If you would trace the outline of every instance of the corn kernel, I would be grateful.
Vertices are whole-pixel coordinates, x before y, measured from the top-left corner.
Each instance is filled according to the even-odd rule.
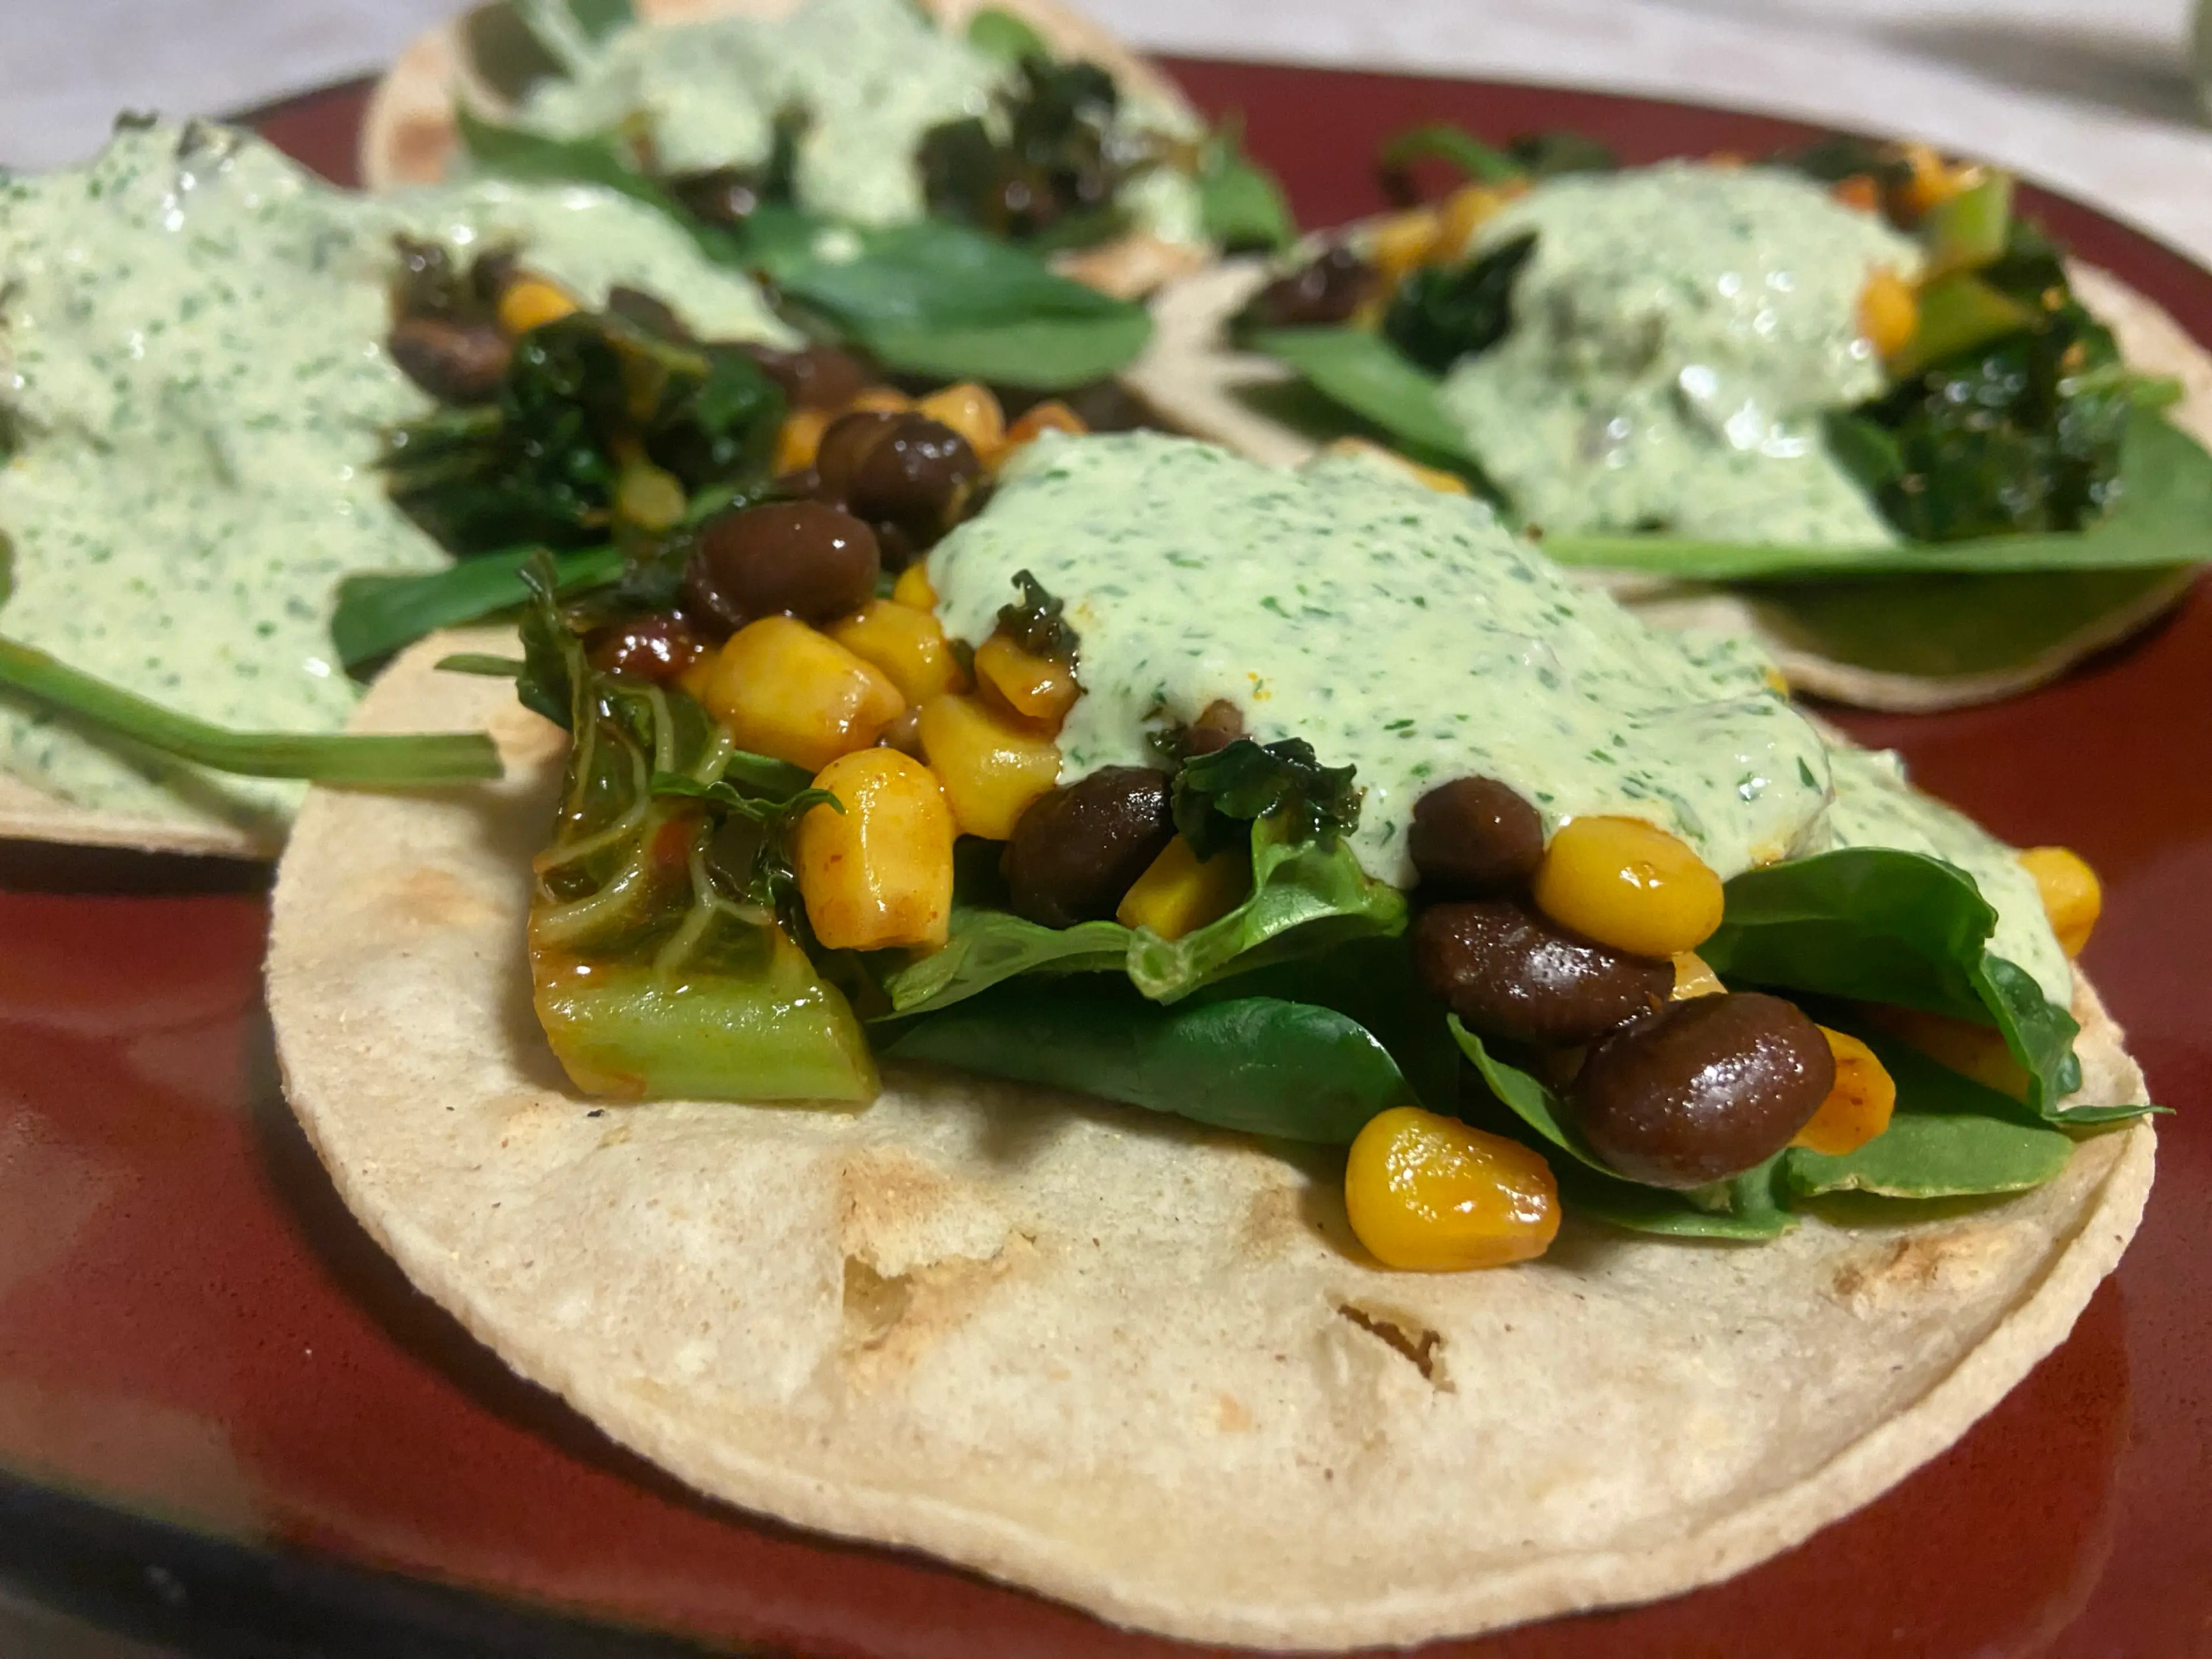
[[[1438,252],[1442,228],[1439,216],[1431,209],[1417,209],[1389,216],[1376,224],[1370,234],[1367,256],[1380,274],[1384,290],[1392,289],[1415,270],[1430,262]]]
[[[919,735],[929,764],[941,780],[960,832],[994,840],[1007,840],[1024,808],[1056,785],[1060,757],[1053,739],[971,696],[946,693],[923,704],[919,717]]]
[[[1723,896],[1721,880],[1688,846],[1668,832],[1638,818],[1595,815],[1570,820],[1554,834],[1532,883],[1532,897],[1546,915],[1599,944],[1641,956],[1662,958],[1694,950],[1717,930],[1723,918]]]
[[[1981,170],[1969,164],[1950,165],[1931,147],[1920,143],[1905,145],[1905,157],[1911,174],[1901,192],[1901,202],[1908,217],[1917,218],[1978,182]]]
[[[1452,1271],[1499,1267],[1540,1256],[1558,1233],[1561,1215],[1555,1179],[1541,1155],[1519,1143],[1413,1107],[1396,1107],[1379,1114],[1364,1126],[1349,1149],[1345,1179],[1345,1203],[1352,1231],[1364,1247],[1387,1267],[1420,1271]]]
[[[828,948],[865,950],[944,945],[947,936],[953,884],[955,824],[940,783],[926,766],[890,747],[859,750],[834,760],[814,778],[815,787],[835,794],[844,811],[817,805],[800,819],[794,851],[799,890],[814,934]]]
[[[971,380],[950,385],[915,403],[915,411],[946,427],[965,438],[986,468],[994,465],[1006,441],[1006,421],[998,399],[987,387]]]
[[[1455,260],[1465,256],[1476,229],[1504,205],[1507,199],[1495,186],[1471,184],[1460,187],[1445,198],[1438,212],[1438,234],[1435,257],[1443,260]]]
[[[703,704],[714,677],[720,653],[709,647],[704,650],[678,674],[677,684],[682,690]]]
[[[1443,493],[1468,495],[1471,493],[1466,481],[1456,474],[1417,463],[1372,440],[1353,435],[1332,439],[1324,447],[1324,453],[1362,458],[1382,464],[1432,490]]]
[[[1861,1039],[1821,1026],[1820,1030],[1835,1061],[1835,1080],[1825,1100],[1790,1144],[1828,1155],[1840,1156],[1855,1151],[1885,1131],[1892,1119],[1897,1091],[1894,1081],[1871,1049]]]
[[[894,387],[878,385],[865,388],[852,399],[840,413],[860,411],[886,413],[908,412],[914,406],[913,398]]]
[[[1893,270],[1880,266],[1871,273],[1860,295],[1856,317],[1863,333],[1883,359],[1893,357],[1911,343],[1918,328],[1918,301],[1915,290]]]
[[[1178,836],[1168,845],[1121,898],[1115,916],[1126,927],[1146,928],[1164,940],[1173,941],[1227,915],[1242,902],[1250,888],[1250,857],[1244,849],[1233,848],[1218,853],[1200,863],[1188,842]]]
[[[2067,957],[2075,957],[2084,949],[2101,914],[2101,885],[2094,870],[2075,853],[2063,847],[2050,846],[2027,849],[2018,855],[2019,861],[2034,879],[2050,924]]]
[[[832,416],[829,411],[818,410],[797,410],[787,415],[778,431],[774,459],[775,471],[779,474],[800,471],[815,465],[822,437]]]
[[[575,300],[556,285],[541,277],[524,276],[508,284],[498,297],[497,319],[501,330],[511,337],[517,337],[574,313],[580,308]]]
[[[826,626],[828,636],[886,674],[909,704],[919,704],[939,694],[962,688],[964,674],[933,612],[883,599],[872,599],[857,611]]]
[[[823,635],[790,617],[769,617],[750,623],[723,643],[702,700],[743,748],[818,771],[840,756],[872,745],[906,705],[896,684],[878,669]]]
[[[1048,430],[1081,436],[1090,431],[1086,422],[1066,404],[1057,399],[1047,399],[1031,407],[1010,425],[998,459],[1000,463]]]
[[[975,649],[974,667],[979,687],[1010,712],[1055,731],[1082,693],[1072,664],[1065,659],[1034,656],[1002,635],[994,635]]]
[[[2031,1080],[2026,1068],[2013,1056],[1997,1029],[1943,1015],[1891,1006],[1869,1007],[1866,1017],[1877,1027],[1944,1066],[2015,1100],[2026,1100]]]
[[[1693,951],[1683,951],[1674,955],[1674,981],[1669,1000],[1682,1000],[1702,996],[1725,994],[1726,987],[1708,963]]]
[[[928,575],[926,561],[917,560],[899,574],[895,582],[891,597],[894,602],[922,611],[933,612],[938,599]]]
[[[1831,186],[1830,194],[1834,200],[1854,210],[1870,215],[1879,213],[1881,206],[1881,193],[1879,181],[1871,174],[1856,173],[1839,180]]]
[[[613,504],[615,516],[626,522],[653,532],[665,531],[682,520],[688,505],[682,484],[672,473],[642,459],[623,468],[617,478]]]

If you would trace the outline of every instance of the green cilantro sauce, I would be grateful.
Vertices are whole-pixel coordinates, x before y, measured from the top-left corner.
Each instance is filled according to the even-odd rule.
[[[447,556],[390,505],[375,465],[381,428],[430,407],[383,352],[395,233],[520,246],[527,261],[598,303],[616,280],[660,295],[702,329],[732,337],[785,337],[750,282],[704,264],[674,227],[628,200],[600,191],[482,183],[378,200],[324,186],[258,139],[216,126],[125,131],[87,168],[0,183],[0,431],[14,429],[16,451],[0,471],[0,532],[12,547],[12,590],[0,607],[0,630],[171,707],[239,728],[332,729],[343,723],[356,696],[331,652],[327,629],[337,581],[356,570],[436,568]],[[288,817],[298,785],[223,778],[98,744],[25,704],[0,701],[0,765],[76,802],[137,817],[270,830]]]
[[[1133,433],[1073,440],[1048,435],[1010,465],[988,508],[951,534],[930,556],[929,572],[947,631],[973,645],[988,636],[1023,568],[1066,604],[1085,690],[1061,733],[1064,781],[1107,765],[1151,762],[1150,734],[1227,699],[1258,741],[1304,738],[1326,765],[1353,764],[1365,796],[1352,848],[1369,874],[1405,888],[1414,878],[1404,842],[1414,802],[1432,786],[1469,774],[1498,777],[1538,805],[1549,830],[1569,816],[1613,813],[1644,817],[1678,834],[1725,878],[1759,863],[1846,843],[1931,850],[1969,870],[2003,915],[1997,945],[2063,1003],[2069,980],[2032,884],[2002,846],[1957,815],[1896,782],[1893,762],[1835,747],[1769,686],[1767,665],[1746,642],[1654,632],[1605,597],[1578,586],[1468,498],[1437,494],[1358,458],[1327,458],[1293,472],[1265,467],[1195,441]]]
[[[1541,185],[1486,222],[1475,240],[1478,252],[1534,230],[1536,250],[1515,283],[1512,329],[1497,346],[1451,368],[1442,395],[1486,467],[1528,522],[1557,533],[1657,529],[1735,541],[1864,545],[1894,542],[1894,532],[1824,447],[1820,414],[1875,396],[1885,381],[1857,320],[1858,295],[1877,266],[1910,276],[1920,267],[1918,246],[1879,219],[1838,204],[1819,183],[1779,170],[1668,163],[1615,173],[1568,175]]]
[[[776,116],[787,109],[805,113],[808,124],[798,143],[794,196],[807,210],[861,226],[891,225],[921,217],[926,209],[915,155],[930,127],[968,117],[993,117],[994,95],[1014,82],[1010,68],[936,27],[907,0],[811,0],[785,17],[719,16],[684,24],[623,26],[596,44],[556,32],[550,41],[568,72],[534,87],[518,113],[520,124],[555,137],[576,137],[602,133],[642,117],[660,166],[672,173],[761,165],[770,155]],[[1160,168],[1133,183],[1121,204],[1137,227],[1174,242],[1201,240],[1196,190],[1184,174]],[[1122,112],[1128,128],[1187,137],[1170,112],[1133,102]]]

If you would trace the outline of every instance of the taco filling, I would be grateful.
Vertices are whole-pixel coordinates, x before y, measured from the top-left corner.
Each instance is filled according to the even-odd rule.
[[[1695,1236],[1771,1237],[1803,1198],[1851,1187],[1909,1199],[2021,1189],[2065,1166],[2070,1127],[2148,1109],[2074,1109],[2070,962],[2096,916],[2095,878],[2063,848],[2017,854],[1796,713],[1741,641],[1658,635],[1564,576],[1483,507],[1350,455],[1282,472],[1183,439],[1054,434],[950,468],[891,412],[859,410],[834,420],[775,496],[706,520],[657,608],[617,586],[560,605],[544,565],[516,672],[525,702],[569,727],[569,778],[552,842],[538,859],[529,939],[538,1018],[574,1083],[611,1097],[869,1101],[879,1059],[930,1061],[1085,1091],[1254,1133],[1350,1146],[1346,1200],[1359,1237],[1383,1262],[1415,1268],[1493,1265],[1540,1253],[1566,1204],[1626,1226]]]

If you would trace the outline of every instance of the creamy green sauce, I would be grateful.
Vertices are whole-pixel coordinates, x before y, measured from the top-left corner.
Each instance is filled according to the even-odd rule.
[[[1539,805],[1549,830],[1571,816],[1623,813],[1677,833],[1724,878],[1760,863],[1839,845],[1887,845],[1936,853],[1968,870],[2003,916],[1996,944],[2063,1002],[2069,980],[2033,884],[2001,845],[1948,809],[1904,788],[1883,758],[1835,747],[1768,685],[1766,665],[1747,643],[1653,631],[1604,596],[1580,587],[1467,498],[1438,494],[1357,458],[1326,459],[1293,472],[1266,467],[1191,441],[1135,434],[1040,441],[1010,465],[991,504],[934,550],[928,568],[946,629],[973,645],[988,636],[1023,568],[1066,603],[1085,690],[1061,734],[1062,780],[1154,758],[1148,735],[1227,699],[1258,741],[1305,738],[1326,765],[1353,764],[1365,794],[1352,850],[1370,875],[1405,888],[1414,878],[1404,842],[1414,802],[1431,787],[1470,774],[1499,778]]]
[[[1482,225],[1478,252],[1534,230],[1539,240],[1515,288],[1513,330],[1496,346],[1449,371],[1443,398],[1484,464],[1528,523],[1557,532],[1664,529],[1719,539],[1827,544],[1890,544],[1895,532],[1824,447],[1820,415],[1873,397],[1884,385],[1879,362],[1857,324],[1857,299],[1873,270],[1918,270],[1918,246],[1877,218],[1837,204],[1819,184],[1784,171],[1673,162],[1611,174],[1570,175],[1541,185]]]
[[[905,0],[811,0],[785,17],[719,16],[684,24],[623,26],[595,45],[572,35],[552,40],[569,73],[534,87],[516,116],[521,125],[568,138],[601,133],[642,118],[661,167],[674,173],[759,165],[769,156],[777,113],[801,109],[811,119],[799,143],[795,195],[803,208],[854,224],[880,227],[922,217],[926,205],[915,156],[927,130],[951,120],[994,115],[995,94],[1013,82],[1010,69],[936,27]],[[1122,202],[1137,226],[1166,240],[1190,243],[1202,240],[1195,185],[1184,174],[1162,168],[1134,182]],[[1176,131],[1170,112],[1133,104],[1122,121],[1132,132]]]
[[[678,232],[648,210],[605,191],[484,184],[374,200],[324,186],[257,138],[212,126],[124,132],[87,168],[0,183],[0,416],[17,431],[18,451],[0,471],[0,532],[12,547],[12,591],[0,606],[0,630],[168,706],[238,728],[335,729],[355,702],[326,631],[337,581],[356,570],[436,568],[446,556],[391,506],[374,465],[381,428],[430,406],[384,355],[394,233],[520,245],[527,261],[597,302],[617,280],[662,295],[701,327],[737,337],[782,336],[750,283],[699,261]],[[298,785],[222,778],[98,743],[25,703],[0,700],[0,765],[71,800],[131,816],[267,830],[288,817]]]

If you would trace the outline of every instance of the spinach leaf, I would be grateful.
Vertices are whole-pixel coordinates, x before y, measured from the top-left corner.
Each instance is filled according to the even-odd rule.
[[[1384,1046],[1353,1018],[1328,1008],[1273,998],[1221,994],[1160,1008],[1113,975],[1085,975],[1073,979],[1018,982],[892,1028],[881,1050],[886,1059],[928,1060],[1090,1094],[1244,1133],[1330,1145],[1347,1145],[1370,1117],[1391,1106],[1416,1103],[1418,1097]]]
[[[996,629],[1029,655],[1065,660],[1076,655],[1079,638],[1064,617],[1065,603],[1045,589],[1027,568],[1016,571],[1013,580],[1019,597],[1002,606],[996,614]]]
[[[1775,1159],[1722,1183],[1686,1193],[1633,1182],[1613,1172],[1575,1133],[1559,1098],[1538,1079],[1491,1054],[1484,1043],[1454,1016],[1448,1020],[1451,1036],[1477,1071],[1492,1099],[1508,1109],[1512,1121],[1501,1126],[1547,1154],[1565,1202],[1572,1208],[1628,1230],[1681,1237],[1758,1239],[1776,1237],[1797,1224],[1776,1200],[1773,1187]],[[1550,1151],[1569,1154],[1564,1163]]]
[[[520,127],[505,125],[478,117],[464,106],[456,109],[457,126],[469,156],[483,171],[498,176],[539,183],[582,183],[599,185],[678,217],[681,211],[671,194],[636,167],[629,148],[612,133],[575,138],[557,138]]]
[[[1019,241],[1049,236],[1060,246],[1101,240],[1119,227],[1114,204],[1125,185],[1160,161],[1151,149],[1116,142],[1112,128],[1121,98],[1112,77],[1097,65],[1079,60],[1056,62],[1045,52],[1024,53],[1018,62],[1016,83],[1000,91],[989,117],[973,116],[934,126],[923,135],[915,158],[931,216]]]
[[[1464,129],[1450,123],[1431,123],[1405,130],[1387,139],[1377,154],[1377,166],[1389,194],[1401,200],[1413,198],[1409,171],[1419,161],[1428,159],[1441,160],[1480,184],[1499,185],[1520,182],[1528,176],[1522,164],[1510,155],[1483,142]]]
[[[2071,1051],[2078,1027],[2068,1012],[2049,1002],[2026,971],[1986,951],[1996,915],[1965,872],[1937,859],[1887,848],[1848,848],[1748,871],[1727,884],[1725,920],[1699,953],[1725,981],[1915,1008],[1995,1026],[2030,1079],[2029,1106],[2052,1121],[2091,1122],[2136,1115],[2144,1108],[2058,1109],[2057,1103],[2079,1075]]]
[[[1309,327],[1258,331],[1249,337],[1249,348],[1285,363],[1329,398],[1391,436],[1417,459],[1437,460],[1463,473],[1480,474],[1480,464],[1458,424],[1442,404],[1439,380],[1418,367],[1374,331],[1354,327]]]
[[[1620,165],[1617,153],[1607,143],[1586,135],[1565,129],[1519,136],[1509,141],[1507,153],[1529,179],[1538,180],[1575,173],[1601,173],[1616,170]]]
[[[1240,125],[1232,115],[1218,126],[1200,148],[1196,179],[1202,225],[1207,237],[1227,252],[1273,251],[1288,246],[1297,234],[1297,226],[1279,180],[1243,151]]]
[[[1031,58],[1049,59],[1051,53],[1048,43],[1028,22],[1012,13],[994,6],[978,9],[969,19],[966,36],[969,44],[983,55],[1012,66]]]
[[[1093,921],[1063,929],[1049,928],[1000,908],[956,903],[950,921],[947,943],[937,950],[882,972],[881,981],[895,1016],[945,1008],[1014,977],[1030,975],[1119,970],[1125,965],[1133,933],[1115,921]]]
[[[1478,258],[1457,267],[1426,267],[1410,273],[1401,283],[1383,318],[1381,334],[1416,366],[1441,375],[1462,358],[1485,351],[1502,339],[1512,326],[1512,289],[1519,273],[1536,250],[1537,234],[1531,230],[1488,250]]]
[[[381,660],[416,640],[438,629],[480,620],[526,603],[531,592],[520,573],[539,550],[527,548],[473,556],[441,571],[410,575],[367,574],[348,577],[341,583],[331,627],[332,642],[349,672]],[[576,550],[553,557],[556,592],[563,598],[612,582],[623,574],[623,558],[610,546]]]
[[[1176,772],[1172,788],[1172,812],[1177,830],[1201,860],[1243,839],[1252,821],[1263,817],[1278,819],[1283,836],[1291,843],[1314,842],[1326,849],[1358,827],[1362,793],[1354,784],[1354,767],[1322,767],[1310,744],[1291,738],[1263,746],[1249,738],[1238,738],[1212,753],[1189,757]]]

